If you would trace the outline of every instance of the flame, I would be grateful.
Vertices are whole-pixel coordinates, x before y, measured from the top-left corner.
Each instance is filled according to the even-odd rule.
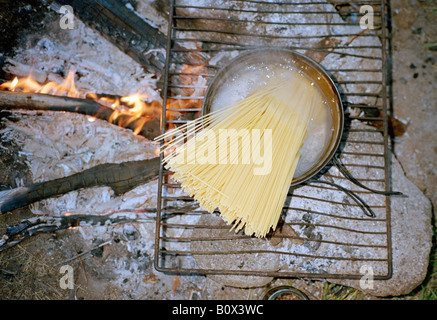
[[[120,126],[125,127],[129,126],[131,123],[135,123],[134,134],[139,134],[147,121],[155,119],[161,116],[161,103],[157,101],[147,102],[148,98],[146,94],[135,93],[131,95],[122,97],[118,99],[112,99],[103,97],[99,100],[110,103],[110,107],[114,110],[108,121],[113,123],[116,121]]]
[[[160,117],[162,108],[161,102],[155,100],[149,101],[150,97],[144,93],[135,93],[127,96],[119,97],[110,97],[100,96],[95,93],[85,93],[77,89],[74,81],[75,73],[74,69],[70,69],[69,73],[61,83],[51,81],[45,84],[41,84],[34,80],[31,73],[25,78],[15,78],[11,81],[0,84],[0,89],[19,92],[29,92],[79,98],[90,98],[95,100],[99,103],[114,110],[108,120],[122,127],[128,127],[133,128],[134,134],[139,134],[148,121],[156,119]],[[206,71],[204,66],[197,66],[181,65],[177,78],[173,80],[180,86],[171,93],[172,96],[194,97],[203,97],[206,89],[207,79],[204,75]],[[167,109],[201,109],[202,105],[202,99],[180,99],[170,98],[167,102]],[[166,115],[168,119],[172,120],[184,118],[184,112],[167,111]],[[92,116],[87,116],[88,121],[93,122],[97,119]],[[170,128],[175,126],[170,124]]]
[[[167,109],[202,109],[203,100],[195,98],[203,97],[205,93],[207,85],[207,71],[204,65],[194,66],[183,64],[178,71],[177,78],[172,80],[180,86],[170,96],[174,96],[193,97],[193,99],[178,99],[170,98],[167,102]],[[167,111],[166,118],[170,120],[183,119],[185,115],[181,112],[173,111]],[[175,127],[174,123],[169,125],[170,129]],[[201,114],[198,111],[196,115]]]
[[[182,89],[179,93],[180,96],[191,97],[202,97],[205,93],[207,82],[206,78],[201,74],[204,70],[205,66],[198,66],[182,65],[179,73],[177,81],[182,87]],[[192,108],[201,108],[202,104],[202,100],[198,99],[170,99],[170,104],[166,107],[171,108],[177,108],[181,109]]]
[[[14,91],[16,86],[17,86],[18,82],[18,78],[16,76],[13,81],[11,83],[11,87],[12,91]]]
[[[117,121],[118,126],[126,127],[133,123],[135,124],[133,129],[135,134],[139,134],[147,121],[160,117],[161,104],[159,104],[155,101],[148,103],[146,102],[148,98],[146,94],[137,93],[127,96],[117,98],[105,97],[100,97],[94,93],[86,93],[77,90],[74,79],[75,73],[74,69],[70,69],[69,73],[61,83],[51,81],[45,84],[38,83],[32,76],[32,74],[24,78],[19,78],[15,77],[12,81],[8,81],[0,84],[0,89],[18,92],[27,92],[79,98],[91,98],[103,105],[111,108],[115,111],[111,115],[109,121],[113,123]],[[87,116],[88,122],[93,122],[97,119],[92,116]]]
[[[73,97],[79,97],[83,96],[83,93],[79,92],[76,88],[74,81],[74,75],[75,73],[73,69],[71,69],[66,77],[61,84],[51,81],[43,85],[39,84],[36,80],[34,80],[31,73],[28,77],[19,79],[16,77],[11,81],[0,84],[0,89],[14,91],[29,92],[47,94],[64,96]]]

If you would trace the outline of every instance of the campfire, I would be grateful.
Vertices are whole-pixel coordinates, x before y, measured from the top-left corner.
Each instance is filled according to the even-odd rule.
[[[51,99],[44,99],[44,95],[62,96],[73,98],[78,98],[78,101],[70,100],[70,105],[83,103],[84,99],[88,99],[100,105],[96,113],[92,115],[92,109],[87,112],[89,115],[88,120],[91,122],[100,117],[121,127],[132,129],[134,134],[142,134],[151,140],[159,134],[159,121],[162,110],[162,100],[157,93],[150,97],[147,92],[151,90],[158,91],[158,89],[151,87],[141,88],[142,91],[125,96],[99,94],[77,90],[74,80],[75,71],[72,69],[61,83],[53,81],[43,84],[38,83],[31,74],[23,78],[14,77],[14,79],[0,84],[0,89],[11,92],[40,94],[40,96],[26,94],[25,99],[34,101],[33,108],[48,109],[59,105],[61,100]],[[201,74],[203,67],[191,67],[187,65],[182,65],[179,83],[183,89],[179,91],[178,95],[198,97],[203,95],[207,85],[207,77]],[[201,100],[195,99],[168,99],[167,108],[174,112],[178,109],[191,109],[195,116],[201,111]],[[185,116],[180,113],[168,112],[166,116],[168,120],[179,120]],[[12,94],[2,92],[3,103],[11,99],[20,99]],[[11,102],[8,108],[23,108],[18,102]],[[39,99],[43,103],[39,104],[35,101]],[[108,108],[112,109],[108,118]]]
[[[22,50],[17,50],[3,60],[3,80],[0,86],[1,125],[0,136],[8,153],[16,152],[15,162],[22,162],[22,176],[6,177],[0,193],[0,214],[7,216],[28,209],[28,216],[8,227],[0,241],[0,251],[20,247],[24,240],[38,234],[63,230],[74,235],[88,245],[74,254],[54,240],[66,252],[53,265],[58,267],[71,264],[76,268],[88,253],[101,259],[89,269],[111,268],[113,283],[120,288],[150,296],[150,289],[162,285],[173,296],[196,296],[195,289],[182,291],[179,275],[168,278],[168,274],[206,274],[220,284],[245,288],[266,286],[275,277],[319,277],[331,279],[360,279],[362,265],[371,266],[376,278],[384,279],[390,276],[391,268],[389,181],[387,176],[389,132],[401,135],[406,127],[388,116],[385,76],[385,35],[381,30],[383,7],[373,0],[376,28],[363,30],[359,25],[360,7],[335,0],[304,4],[293,1],[279,5],[262,1],[237,1],[230,7],[228,2],[192,1],[137,1],[135,8],[130,2],[108,1],[103,5],[95,0],[77,1],[59,0],[48,5],[47,32],[36,40],[31,37]],[[221,67],[245,50],[271,46],[286,48],[308,56],[325,68],[340,89],[347,116],[347,128],[337,155],[318,176],[318,180],[289,190],[277,231],[267,234],[266,239],[253,239],[241,233],[228,233],[229,228],[214,213],[208,214],[180,186],[162,166],[156,137],[201,116],[203,99],[210,81]],[[67,6],[72,8],[73,29],[60,28],[60,19],[69,12]]]
[[[99,94],[92,92],[85,92],[77,89],[74,80],[75,72],[72,68],[63,81],[59,83],[52,81],[42,84],[36,81],[31,74],[22,78],[14,77],[14,79],[0,84],[0,100],[5,109],[55,110],[59,111],[85,113],[89,122],[93,122],[99,118],[121,127],[131,129],[133,135],[142,135],[152,141],[160,132],[159,127],[162,108],[162,99],[156,99],[157,95],[153,95],[154,101],[145,92],[152,90],[158,92],[158,88],[144,87],[140,92],[125,96]],[[79,189],[102,185],[111,186],[116,194],[121,194],[156,177],[159,164],[157,157],[143,161],[126,163],[126,168],[120,169],[120,165],[102,165],[84,171],[76,176],[63,178],[51,182],[46,182],[33,185],[27,188],[33,190],[46,190],[43,195],[29,196],[29,190],[23,191],[23,189],[4,192],[4,199],[0,202],[2,213],[54,196]],[[175,95],[187,97],[194,97],[203,96],[207,83],[207,78],[203,73],[203,66],[193,67],[181,65],[181,75],[177,82],[182,89],[176,88]],[[192,117],[200,115],[201,105],[201,99],[182,99],[172,98],[167,100],[167,120],[190,120],[186,113],[170,112],[189,109]],[[117,187],[120,181],[101,178],[99,173],[103,170],[116,170],[117,176],[126,172],[131,175],[122,187]],[[71,186],[72,179],[88,176],[94,176],[95,180],[103,179],[99,182],[80,183],[74,187],[57,189],[60,184],[67,183]],[[136,177],[137,171],[144,171],[141,178]],[[157,156],[160,149],[157,145],[153,154]],[[67,101],[57,97],[69,97]],[[85,105],[85,109],[79,107]],[[52,192],[46,192],[52,188]]]

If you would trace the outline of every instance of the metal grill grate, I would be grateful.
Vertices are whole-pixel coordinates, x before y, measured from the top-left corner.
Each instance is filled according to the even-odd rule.
[[[292,49],[309,56],[320,63],[336,81],[346,109],[346,128],[336,160],[329,164],[316,182],[291,190],[285,204],[280,228],[266,239],[261,240],[230,232],[217,215],[206,213],[160,168],[155,251],[155,268],[160,271],[174,273],[249,275],[279,277],[362,278],[363,266],[371,267],[376,280],[391,278],[392,269],[389,197],[361,187],[357,183],[374,189],[389,191],[389,143],[387,121],[387,111],[389,88],[386,84],[388,45],[384,1],[341,1],[337,0],[301,1],[202,1],[176,0],[171,2],[166,67],[164,78],[163,131],[199,116],[203,96],[208,82],[222,65],[243,51],[257,47],[282,47]],[[374,29],[360,29],[360,21],[364,14],[359,12],[362,5],[370,5],[374,15]],[[338,164],[340,160],[350,174],[344,174]],[[375,217],[364,214],[362,202]],[[362,203],[353,200],[349,191],[361,199]]]

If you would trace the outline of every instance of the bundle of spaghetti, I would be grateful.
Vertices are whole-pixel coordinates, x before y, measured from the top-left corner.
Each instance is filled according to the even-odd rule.
[[[158,137],[157,140],[170,140],[164,143],[161,151],[168,154],[162,159],[165,167],[174,172],[173,178],[181,182],[182,188],[198,201],[201,207],[210,212],[219,209],[221,217],[237,231],[243,228],[246,234],[264,238],[271,229],[275,230],[300,157],[300,151],[315,104],[320,103],[321,97],[316,87],[311,84],[309,80],[300,75],[283,81],[272,81],[262,88],[257,90],[244,99],[232,105],[214,112]]]

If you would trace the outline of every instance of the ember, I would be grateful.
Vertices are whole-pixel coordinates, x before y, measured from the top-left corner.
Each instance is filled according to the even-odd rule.
[[[15,92],[36,93],[77,98],[89,98],[104,106],[110,107],[114,110],[107,121],[114,123],[122,127],[127,127],[133,123],[133,134],[139,134],[148,120],[160,119],[162,107],[162,100],[154,100],[156,97],[149,97],[147,93],[148,89],[157,90],[156,88],[141,88],[139,92],[124,96],[117,96],[92,93],[87,93],[77,90],[74,79],[75,75],[74,69],[70,69],[69,73],[61,83],[51,81],[45,84],[41,84],[34,79],[31,72],[29,76],[22,78],[15,77],[12,81],[8,81],[0,84],[0,89]],[[197,98],[203,96],[207,85],[207,78],[201,73],[205,71],[202,65],[194,68],[187,65],[182,65],[180,78],[178,82],[183,89],[178,91],[178,95],[184,97],[192,95],[193,99],[168,99],[167,108],[174,111],[174,109],[185,109],[190,108],[199,114],[203,102]],[[181,113],[172,113],[170,110],[167,114],[168,119],[179,119],[184,117],[185,115]],[[90,115],[87,120],[94,122],[96,118]]]

